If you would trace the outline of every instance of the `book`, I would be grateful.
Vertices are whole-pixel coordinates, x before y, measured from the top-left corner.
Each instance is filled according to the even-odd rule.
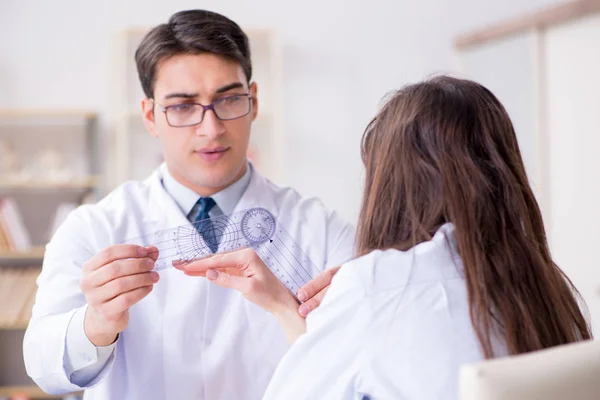
[[[28,322],[31,317],[31,311],[34,303],[37,290],[36,280],[41,270],[39,267],[2,267],[0,270],[0,304],[3,304],[0,308],[0,327],[9,328],[17,326],[22,326]]]
[[[27,270],[26,282],[23,288],[23,293],[24,295],[21,309],[19,314],[16,320],[19,321],[27,322],[31,319],[32,311],[33,307],[35,303],[37,292],[37,279],[41,271],[41,267],[35,267],[29,268]]]
[[[15,200],[9,197],[0,199],[0,229],[3,230],[7,240],[9,249],[13,251],[26,251],[32,248],[31,239],[23,221],[22,216]]]
[[[0,226],[0,251],[5,251],[10,250],[10,246],[9,245],[7,236],[3,229],[1,225]]]

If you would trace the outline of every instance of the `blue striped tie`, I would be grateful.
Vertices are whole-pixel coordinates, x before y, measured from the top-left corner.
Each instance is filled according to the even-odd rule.
[[[209,211],[217,204],[211,197],[202,197],[197,201],[196,205],[198,212],[193,222],[195,227],[213,253],[216,253],[218,249],[219,241],[214,231],[212,221],[210,220]]]

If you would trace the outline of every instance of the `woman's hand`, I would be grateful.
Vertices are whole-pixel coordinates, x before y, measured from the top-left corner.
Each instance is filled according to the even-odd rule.
[[[300,289],[297,294],[298,299],[303,302],[299,307],[298,311],[301,316],[306,317],[310,312],[319,307],[331,284],[333,278],[341,267],[337,266],[326,270],[322,272]]]
[[[268,268],[254,250],[248,248],[226,253],[216,254],[206,258],[195,260],[186,264],[178,263],[173,265],[178,269],[184,271],[187,276],[204,276],[211,281],[220,286],[237,290],[243,294],[247,299],[269,312],[276,314],[291,306],[295,309],[299,304],[290,292]]]
[[[243,249],[231,252],[216,254],[206,258],[200,259],[187,263],[173,263],[174,267],[185,272],[188,276],[204,276],[211,281],[220,286],[237,290],[242,293],[244,297],[277,317],[283,326],[289,341],[293,343],[298,336],[306,331],[304,319],[296,312],[299,304],[295,298],[289,291],[269,269],[253,249]]]

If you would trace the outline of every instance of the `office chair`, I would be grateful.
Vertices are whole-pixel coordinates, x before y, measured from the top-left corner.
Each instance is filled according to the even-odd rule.
[[[565,345],[526,354],[495,359],[463,366],[460,373],[460,384],[459,388],[461,400],[600,400],[600,341],[588,340],[588,341]]]

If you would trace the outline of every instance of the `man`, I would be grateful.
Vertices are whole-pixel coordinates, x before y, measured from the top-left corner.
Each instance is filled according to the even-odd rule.
[[[86,389],[85,399],[260,399],[278,362],[288,347],[283,330],[272,316],[242,298],[239,293],[182,274],[172,268],[157,273],[152,270],[159,254],[149,241],[123,245],[132,238],[147,236],[157,231],[255,207],[267,208],[321,271],[339,265],[351,258],[354,230],[316,200],[302,198],[294,190],[269,183],[246,159],[251,124],[258,111],[258,86],[251,81],[252,70],[247,37],[237,24],[221,15],[201,10],[178,12],[165,24],[157,26],[147,35],[136,52],[137,69],[146,98],[142,102],[143,118],[148,131],[160,141],[166,162],[144,182],[126,182],[95,205],[82,206],[69,216],[47,246],[36,303],[24,343],[24,355],[28,373],[44,391],[55,394]],[[303,306],[314,309],[337,269],[329,269],[299,292],[298,298],[309,299]]]

